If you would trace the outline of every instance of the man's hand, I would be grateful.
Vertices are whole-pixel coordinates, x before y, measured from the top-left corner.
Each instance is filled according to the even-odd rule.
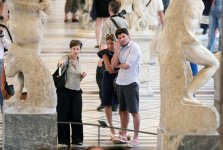
[[[119,53],[119,50],[121,46],[121,44],[118,40],[115,44],[114,52],[117,53]]]

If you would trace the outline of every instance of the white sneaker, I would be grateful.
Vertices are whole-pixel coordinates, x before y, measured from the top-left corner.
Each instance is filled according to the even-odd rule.
[[[64,148],[69,148],[69,146],[65,144],[57,144],[57,148],[61,148],[59,149]]]
[[[127,145],[127,147],[132,148],[140,146],[139,145],[139,141],[135,139],[131,140],[130,141]]]

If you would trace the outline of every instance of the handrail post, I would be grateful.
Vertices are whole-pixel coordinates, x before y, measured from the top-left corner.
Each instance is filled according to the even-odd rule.
[[[100,126],[98,126],[98,146],[100,146]]]

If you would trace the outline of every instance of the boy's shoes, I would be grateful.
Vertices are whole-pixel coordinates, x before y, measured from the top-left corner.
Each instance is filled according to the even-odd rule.
[[[111,141],[114,142],[112,141],[118,137],[119,136],[115,134],[111,134]]]
[[[138,147],[139,145],[139,141],[135,139],[131,140],[130,141],[126,146],[130,148]]]
[[[104,106],[100,105],[97,107],[98,112],[99,110],[100,112],[103,108],[104,110]]]

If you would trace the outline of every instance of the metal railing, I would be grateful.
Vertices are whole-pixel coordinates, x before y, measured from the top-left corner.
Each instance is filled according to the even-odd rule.
[[[68,124],[83,125],[94,126],[98,127],[98,146],[100,146],[100,130],[101,126],[103,128],[110,128],[108,129],[112,128],[121,130],[125,130],[133,132],[143,133],[144,134],[157,135],[157,133],[148,132],[144,131],[140,131],[140,130],[138,131],[130,129],[126,129],[117,127],[109,127],[106,123],[105,121],[99,120],[98,119],[99,124],[86,123],[70,122],[63,122],[59,121],[56,123],[61,124]]]

